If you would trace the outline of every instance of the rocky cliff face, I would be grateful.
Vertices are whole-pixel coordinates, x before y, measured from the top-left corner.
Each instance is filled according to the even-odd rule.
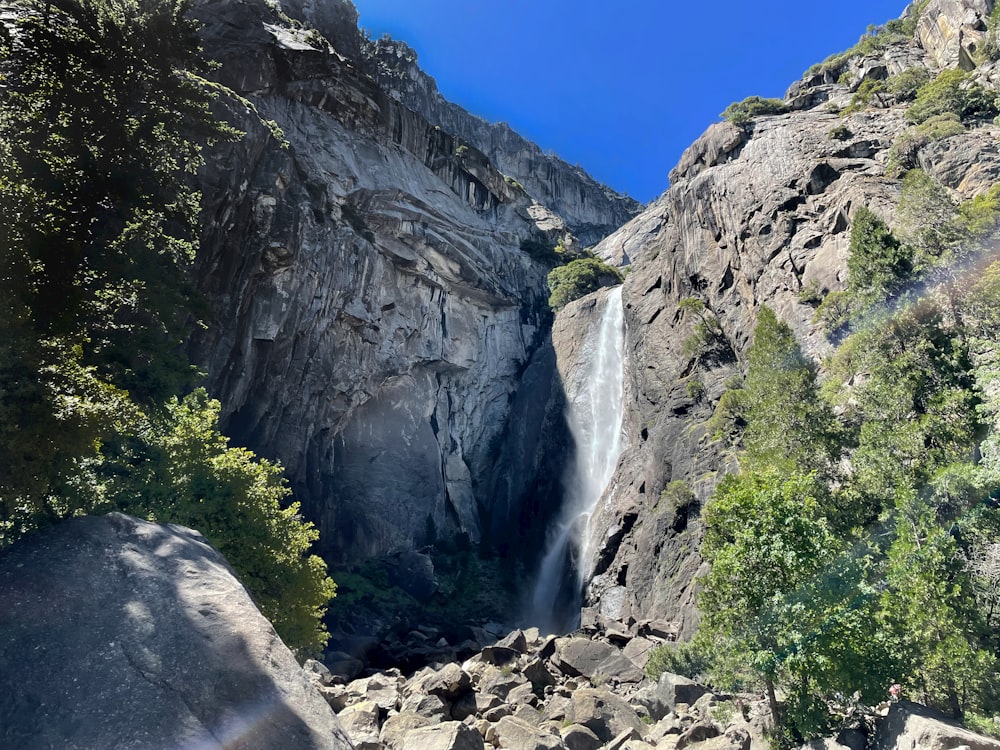
[[[356,15],[350,3],[285,2],[283,11],[264,1],[199,0],[206,52],[221,63],[214,78],[230,91],[220,98],[220,114],[248,134],[237,142],[212,149],[203,176],[206,225],[197,276],[215,315],[194,345],[195,359],[207,369],[209,389],[225,403],[227,430],[239,441],[284,463],[307,514],[322,529],[324,554],[334,561],[380,554],[458,535],[479,542],[493,527],[505,531],[526,511],[520,500],[537,475],[539,427],[531,407],[535,386],[547,401],[552,387],[544,265],[519,248],[574,241],[565,226],[610,226],[620,215],[592,207],[580,175],[563,179],[565,191],[581,195],[554,203],[566,220],[532,196],[531,177],[507,167],[507,176],[476,146],[388,93],[359,66]],[[598,191],[608,205],[632,206],[627,200]]]
[[[731,378],[740,378],[759,307],[765,303],[793,328],[804,349],[819,361],[831,347],[814,321],[814,294],[844,289],[851,223],[858,208],[865,205],[893,223],[900,194],[899,176],[887,168],[890,147],[909,125],[903,115],[906,105],[880,93],[854,114],[840,115],[864,81],[881,80],[912,67],[927,67],[933,75],[944,67],[967,66],[985,35],[985,20],[993,5],[983,0],[932,0],[922,12],[914,39],[893,44],[872,56],[856,56],[835,70],[821,70],[792,85],[785,100],[789,113],[753,119],[749,124],[717,123],[689,148],[671,175],[671,189],[646,211],[596,248],[606,258],[630,257],[633,265],[624,289],[628,330],[629,377],[634,396],[630,414],[631,447],[622,458],[613,489],[591,531],[599,548],[588,598],[610,617],[664,617],[679,620],[687,633],[695,622],[694,580],[701,567],[699,510],[723,474],[737,468],[726,442],[713,437],[705,424]],[[962,199],[980,193],[1000,179],[997,149],[1000,128],[986,120],[971,124],[965,132],[918,146],[911,159]],[[696,321],[678,307],[681,299],[696,296],[720,322],[725,343],[711,352],[693,356],[683,347]],[[976,79],[996,90],[997,66],[994,62],[977,68]],[[682,479],[694,493],[693,499],[664,489]]]
[[[428,121],[455,135],[488,155],[501,171],[516,178],[537,201],[563,218],[572,232],[584,246],[592,246],[636,215],[641,207],[636,201],[616,193],[606,186],[599,184],[578,166],[572,166],[521,137],[505,123],[489,123],[445,99],[439,92],[435,80],[418,67],[416,52],[403,42],[383,38],[365,44],[366,67],[391,97],[423,115]]]

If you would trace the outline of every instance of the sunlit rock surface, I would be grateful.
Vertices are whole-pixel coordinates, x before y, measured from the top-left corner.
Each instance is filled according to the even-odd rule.
[[[7,688],[0,692],[0,746],[7,748],[117,748],[124,750],[203,748],[346,750],[351,747],[335,715],[251,599],[222,556],[196,531],[177,526],[156,525],[116,513],[105,516],[73,519],[26,538],[0,553],[0,667]]]

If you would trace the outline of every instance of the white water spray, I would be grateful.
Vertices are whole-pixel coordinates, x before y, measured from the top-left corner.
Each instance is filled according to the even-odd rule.
[[[591,566],[589,522],[614,472],[622,447],[624,319],[620,285],[607,295],[600,323],[584,345],[583,358],[589,363],[576,393],[569,394],[568,421],[576,449],[576,458],[566,482],[567,492],[558,524],[550,535],[538,574],[531,604],[531,623],[550,632],[568,629],[578,613],[584,579]],[[568,575],[568,566],[573,566],[576,574],[571,580]],[[562,590],[572,584],[572,592]]]

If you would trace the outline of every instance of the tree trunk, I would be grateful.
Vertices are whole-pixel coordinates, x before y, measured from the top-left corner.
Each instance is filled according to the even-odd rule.
[[[773,680],[771,676],[765,676],[765,683],[769,705],[772,715],[772,719],[776,728],[780,723],[780,714],[778,704],[776,698]]]

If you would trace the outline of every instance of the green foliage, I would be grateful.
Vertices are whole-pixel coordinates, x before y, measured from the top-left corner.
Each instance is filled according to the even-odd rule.
[[[145,422],[136,433],[104,447],[105,460],[94,467],[79,489],[87,496],[99,495],[104,509],[115,509],[161,522],[179,523],[199,530],[229,561],[286,644],[303,656],[320,654],[328,636],[320,621],[329,600],[334,596],[335,586],[326,574],[326,563],[308,551],[319,535],[313,525],[300,519],[298,502],[282,505],[290,493],[279,465],[258,458],[248,449],[228,446],[228,439],[217,430],[220,405],[200,388],[182,400],[172,400],[164,413]]]
[[[686,316],[690,315],[694,318],[693,331],[683,342],[682,351],[688,358],[697,359],[727,349],[728,345],[718,319],[713,312],[706,308],[703,301],[693,296],[680,300],[678,307]]]
[[[685,386],[685,391],[689,398],[697,401],[701,399],[704,394],[705,388],[703,383],[698,380],[689,380]]]
[[[746,393],[742,387],[728,389],[724,391],[717,404],[712,416],[706,425],[709,434],[715,439],[724,439],[732,443],[738,442],[745,424],[746,411],[749,405]]]
[[[863,81],[853,95],[851,100],[847,107],[842,110],[840,114],[844,116],[860,111],[868,107],[876,94],[883,92],[887,90],[887,84],[885,80],[877,79],[868,79]]]
[[[828,133],[828,137],[833,140],[842,140],[840,141],[848,140],[855,134],[845,125],[839,125],[832,128]]]
[[[852,309],[850,295],[845,291],[834,291],[827,294],[823,299],[822,303],[817,307],[812,320],[821,324],[830,338],[836,338],[847,326],[850,322]]]
[[[465,144],[461,144],[456,147],[455,152],[455,156],[461,159],[465,157],[469,154],[470,150],[469,146]]]
[[[23,530],[75,511],[59,499],[80,461],[92,460],[100,443],[116,431],[133,403],[152,408],[186,384],[193,374],[180,349],[194,302],[183,269],[192,260],[197,234],[198,196],[188,185],[202,160],[194,137],[211,140],[233,134],[214,120],[209,109],[212,96],[195,73],[205,70],[194,24],[185,17],[189,2],[28,1],[5,19],[0,44],[0,198],[0,324],[7,335],[0,387],[0,454],[13,470],[0,487],[0,525]],[[27,435],[18,436],[9,425],[24,425]]]
[[[676,674],[695,680],[704,680],[709,673],[710,667],[713,662],[713,650],[711,644],[698,641],[688,643],[665,643],[652,649],[648,660],[644,669],[646,676],[655,681],[665,672]]]
[[[659,501],[659,507],[672,512],[676,512],[680,510],[684,510],[696,503],[697,499],[687,482],[680,480],[672,480],[664,489],[660,494]]]
[[[559,310],[570,302],[597,290],[604,286],[614,285],[622,282],[622,276],[617,270],[596,258],[588,257],[575,260],[552,270],[547,277],[548,286],[550,291],[549,304],[553,310]]]
[[[759,312],[752,346],[748,354],[748,369],[743,396],[747,426],[744,432],[745,462],[747,467],[776,466],[809,470],[825,468],[831,461],[831,441],[827,433],[833,417],[826,405],[819,400],[816,379],[816,368],[803,354],[789,326],[778,320],[771,309],[765,306]]]
[[[995,94],[990,92],[978,84],[970,82],[971,75],[962,69],[949,69],[942,72],[935,78],[924,84],[917,90],[915,100],[906,113],[906,119],[915,124],[919,124],[936,115],[953,114],[962,119],[973,117],[992,117],[998,112]]]
[[[787,111],[787,107],[782,99],[770,98],[762,98],[758,96],[751,96],[741,101],[730,104],[720,116],[735,124],[741,125],[750,122],[754,117],[781,114]]]
[[[987,20],[987,31],[986,38],[982,46],[977,52],[977,61],[981,63],[993,61],[1000,59],[1000,43],[998,43],[998,30],[1000,30],[1000,5],[995,5],[990,15]]]
[[[911,67],[889,78],[887,82],[887,90],[897,101],[901,102],[913,100],[922,86],[930,81],[930,73],[925,67]]]
[[[902,192],[898,211],[899,237],[912,249],[914,274],[918,274],[935,265],[952,262],[961,250],[966,234],[956,220],[957,207],[947,190],[922,170],[916,169],[905,174],[902,184]]]
[[[907,41],[914,34],[918,17],[929,0],[923,0],[914,5],[911,14],[905,19],[891,20],[883,26],[869,26],[866,32],[852,48],[830,56],[823,61],[812,66],[806,72],[806,76],[810,77],[818,75],[838,77],[842,75],[847,64],[852,58],[874,56],[891,45]]]
[[[856,215],[852,227],[850,243],[850,256],[848,260],[848,290],[854,310],[862,313],[883,302],[894,293],[898,292],[909,278],[912,268],[911,251],[895,238],[884,221],[866,207],[860,207]]]

